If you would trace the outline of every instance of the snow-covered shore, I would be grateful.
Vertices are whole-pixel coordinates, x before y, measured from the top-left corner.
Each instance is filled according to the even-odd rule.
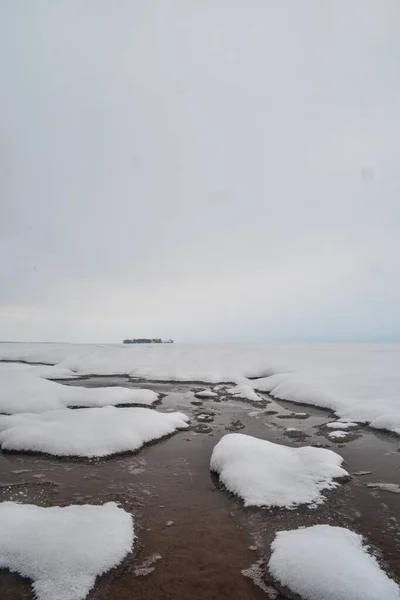
[[[342,418],[368,423],[374,427],[391,430],[400,434],[400,344],[192,344],[140,345],[98,345],[1,343],[0,348],[0,360],[9,360],[51,364],[56,367],[39,367],[37,373],[47,378],[72,375],[101,375],[124,374],[132,377],[153,380],[198,381],[213,383],[227,381],[237,384],[248,391],[257,390],[267,392],[278,398],[329,408]]]

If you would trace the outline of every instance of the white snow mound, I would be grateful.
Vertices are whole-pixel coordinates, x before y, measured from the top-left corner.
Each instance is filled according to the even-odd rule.
[[[9,569],[33,580],[33,590],[38,600],[83,600],[94,585],[96,577],[119,564],[131,550],[135,537],[132,516],[112,502],[99,506],[89,505],[46,508],[3,501],[0,505],[0,567]]]
[[[305,600],[400,600],[400,590],[396,583],[388,577],[378,564],[375,558],[369,554],[361,536],[347,529],[325,525],[316,525],[312,527],[278,532],[271,546],[272,553],[268,566],[270,572],[275,579]]]
[[[130,389],[122,387],[113,387],[91,388],[64,385],[44,379],[38,374],[42,372],[32,368],[8,369],[0,370],[1,379],[0,394],[0,413],[7,414],[12,414],[32,412],[37,413],[69,407],[96,407],[109,405],[130,404],[153,405],[159,397],[154,391],[143,389]]]
[[[342,430],[347,429],[354,428],[358,427],[358,423],[346,421],[336,421],[326,424],[326,428]]]
[[[210,468],[219,474],[221,481],[229,491],[243,498],[245,506],[259,506],[292,508],[301,504],[310,505],[321,504],[325,499],[320,492],[335,488],[338,484],[334,479],[349,475],[341,466],[342,457],[330,450],[311,447],[292,448],[238,433],[232,433],[224,436],[214,448],[211,458]]]
[[[73,379],[77,377],[77,374],[68,369],[59,366],[43,365],[36,365],[14,362],[0,362],[0,375],[3,373],[11,370],[16,371],[16,370],[30,372],[40,377],[48,379]]]
[[[235,397],[245,399],[254,402],[260,402],[262,399],[254,390],[252,386],[248,384],[239,384],[235,386],[227,389],[226,390],[227,393],[232,395]]]
[[[139,405],[152,406],[158,399],[158,394],[152,390],[135,388],[134,389],[116,386],[116,387],[89,388],[68,386],[68,392],[63,390],[64,402],[67,407],[100,407],[108,405],[116,406],[125,404],[130,405]]]
[[[349,434],[349,432],[347,431],[336,430],[331,432],[328,435],[328,437],[333,439],[338,438],[338,439],[342,438],[346,438]]]
[[[145,408],[117,408],[110,406],[108,407],[87,409],[50,411],[38,415],[30,414],[0,416],[0,444],[3,450],[41,452],[59,456],[103,457],[121,452],[138,450],[146,443],[173,433],[178,429],[187,428],[188,417],[180,412],[160,413],[154,410]]]

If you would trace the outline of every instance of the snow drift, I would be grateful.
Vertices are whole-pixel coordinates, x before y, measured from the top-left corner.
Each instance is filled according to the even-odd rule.
[[[278,532],[271,546],[272,554],[268,564],[269,571],[275,579],[305,600],[400,600],[400,588],[380,568],[375,558],[369,554],[361,536],[347,529],[325,525],[316,525],[312,527]]]
[[[2,502],[0,506],[0,568],[7,568],[33,580],[33,590],[38,600],[83,600],[94,585],[96,577],[118,565],[132,549],[135,537],[132,516],[114,503],[97,506],[88,505],[44,508],[33,505],[18,504],[13,502]]]
[[[118,408],[110,407],[73,410],[54,410],[39,414],[28,414],[0,416],[0,445],[3,450],[14,451],[28,451],[41,452],[59,456],[103,457],[118,453],[138,450],[145,444],[171,434],[177,430],[187,427],[188,416],[178,412],[162,413],[146,408]]]
[[[239,433],[232,433],[224,436],[215,447],[211,457],[210,468],[219,474],[221,481],[228,490],[242,498],[246,506],[286,507],[290,509],[302,504],[309,505],[317,505],[324,501],[321,491],[332,489],[339,484],[334,479],[348,476],[347,472],[341,467],[342,457],[330,450],[310,447],[294,448],[277,444]]]
[[[7,365],[8,369],[2,368],[0,372],[0,413],[6,414],[27,413],[38,413],[70,407],[98,407],[109,405],[129,404],[136,405],[151,405],[158,401],[158,396],[155,392],[145,389],[132,389],[121,387],[112,387],[90,388],[64,385],[43,379],[35,369],[19,368],[8,368],[12,365]]]

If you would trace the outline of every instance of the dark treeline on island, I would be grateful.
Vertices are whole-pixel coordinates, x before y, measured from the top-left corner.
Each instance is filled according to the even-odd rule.
[[[141,344],[162,343],[173,343],[173,339],[163,340],[160,338],[152,338],[154,339],[146,338],[136,338],[134,339],[125,339],[123,340],[123,344]]]

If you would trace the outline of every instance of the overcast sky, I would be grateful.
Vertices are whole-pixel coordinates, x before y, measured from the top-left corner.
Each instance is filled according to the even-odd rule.
[[[119,342],[123,337],[160,336],[182,341],[365,340],[400,340],[400,0],[117,0],[0,0],[0,153],[0,340]]]

